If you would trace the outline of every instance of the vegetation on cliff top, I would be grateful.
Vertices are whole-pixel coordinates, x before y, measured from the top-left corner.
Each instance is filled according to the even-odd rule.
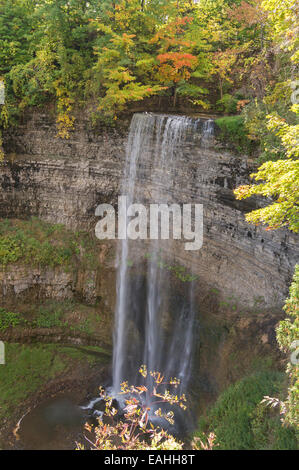
[[[298,59],[298,2],[294,0],[275,1],[271,0],[201,0],[196,3],[192,0],[120,0],[112,1],[50,0],[38,2],[31,0],[0,0],[0,77],[5,83],[6,100],[0,109],[0,123],[4,128],[14,123],[29,107],[44,106],[50,102],[55,104],[57,121],[58,136],[68,138],[74,126],[76,110],[84,107],[94,125],[100,120],[113,123],[131,103],[156,95],[172,102],[174,110],[179,99],[195,112],[208,110],[235,115],[219,121],[222,137],[239,152],[256,154],[264,164],[253,176],[258,184],[243,186],[235,191],[239,199],[256,194],[273,198],[273,204],[248,215],[248,222],[267,225],[271,228],[286,226],[298,232]]]
[[[0,73],[6,85],[6,101],[1,113],[2,123],[6,124],[29,106],[38,106],[54,100],[56,104],[58,132],[63,137],[67,137],[74,124],[74,110],[76,106],[89,107],[91,119],[115,119],[128,104],[157,94],[167,96],[175,103],[178,97],[185,99],[195,110],[215,109],[221,112],[237,113],[256,97],[260,100],[280,83],[292,79],[291,59],[296,60],[294,52],[296,44],[296,20],[297,8],[295,0],[282,1],[281,11],[277,11],[276,2],[255,0],[202,0],[196,3],[191,0],[143,0],[89,1],[73,0],[23,1],[1,0],[0,39]],[[284,41],[284,51],[275,50],[276,41]],[[277,71],[282,64],[284,68],[279,78]]]

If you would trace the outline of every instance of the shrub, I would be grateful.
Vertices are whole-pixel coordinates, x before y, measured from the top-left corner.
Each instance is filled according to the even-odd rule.
[[[298,345],[296,349],[294,343],[299,341],[299,265],[296,265],[293,282],[290,288],[290,295],[285,304],[284,309],[289,316],[286,320],[281,321],[277,329],[277,339],[281,350],[290,355],[296,356],[296,350],[298,351]],[[287,370],[289,381],[288,395],[285,403],[286,407],[286,412],[285,417],[286,421],[292,425],[297,426],[299,425],[299,412],[298,408],[299,392],[299,366],[294,357],[293,360],[288,363]]]
[[[286,437],[289,436],[288,445],[290,447],[295,448],[296,442],[294,431],[290,429],[286,431],[282,429],[282,425],[277,414],[273,415],[262,408],[260,403],[264,396],[269,393],[273,393],[280,394],[284,377],[283,373],[272,371],[263,371],[244,378],[227,388],[219,397],[217,401],[210,409],[205,417],[201,418],[196,436],[203,438],[201,433],[214,432],[216,436],[216,444],[218,444],[220,449],[226,450],[275,449],[279,446],[281,448]],[[275,435],[272,433],[275,429]]]
[[[34,326],[35,326],[39,328],[50,328],[66,326],[66,322],[62,322],[63,311],[64,310],[60,309],[55,310],[43,308],[41,307],[38,312],[38,314],[37,318],[34,322]]]
[[[247,135],[243,116],[230,116],[226,117],[220,118],[215,121],[220,130],[219,139],[226,144],[231,146],[239,153],[245,153],[250,154],[254,151],[255,147],[254,141],[250,139]]]
[[[254,445],[254,449],[266,450],[270,449],[279,450],[291,450],[296,449],[297,444],[295,432],[290,428],[282,425],[280,416],[276,410],[266,405],[264,401],[259,403],[252,414],[251,427],[253,435]]]
[[[10,327],[14,327],[20,324],[21,320],[18,314],[12,312],[8,312],[4,310],[6,309],[0,308],[0,331],[6,330],[6,329]]]
[[[2,265],[5,265],[9,263],[12,263],[18,260],[22,255],[22,245],[15,239],[11,236],[6,236],[8,237],[3,236],[5,237],[0,237],[0,261]]]
[[[176,389],[180,382],[176,379],[171,379],[170,383],[166,384],[162,375],[157,372],[148,372],[145,366],[142,366],[139,372],[145,379],[149,373],[153,380],[153,390],[151,391],[145,386],[128,386],[127,381],[121,384],[121,394],[125,396],[124,417],[118,417],[118,410],[114,407],[112,397],[108,396],[103,388],[100,388],[101,397],[105,405],[105,410],[103,415],[99,420],[99,425],[93,430],[92,425],[86,424],[84,428],[94,436],[87,441],[92,444],[92,448],[96,450],[182,450],[183,445],[165,430],[157,426],[154,426],[150,421],[150,414],[153,413],[167,423],[174,424],[174,413],[171,411],[164,411],[160,408],[153,411],[157,404],[163,403],[167,403],[171,405],[176,405],[185,410],[185,395],[179,396],[172,394],[165,390],[161,390],[161,386],[168,385]],[[84,446],[78,443],[78,449],[84,450]],[[152,397],[150,403],[148,401],[148,396]]]
[[[237,111],[238,99],[237,99],[233,96],[229,94],[224,94],[222,98],[223,99],[218,100],[216,104],[217,110],[229,114],[235,114]]]

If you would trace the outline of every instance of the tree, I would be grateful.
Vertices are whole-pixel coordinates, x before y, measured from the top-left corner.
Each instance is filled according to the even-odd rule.
[[[286,123],[284,119],[280,117],[277,115],[268,115],[268,129],[275,132],[280,141],[284,151],[285,159],[276,161],[269,161],[264,163],[251,177],[262,183],[259,184],[247,185],[241,186],[234,191],[237,199],[244,199],[254,195],[261,195],[268,198],[272,198],[273,202],[265,207],[253,211],[246,215],[246,221],[258,224],[260,223],[268,225],[268,229],[275,229],[286,226],[291,230],[297,233],[299,232],[299,144],[298,135],[299,125],[290,125]],[[293,105],[292,110],[298,114],[298,105]]]
[[[216,74],[219,85],[220,95],[220,99],[223,100],[223,88],[225,83],[228,82],[232,83],[232,79],[230,77],[231,71],[233,66],[236,61],[236,52],[232,49],[227,49],[224,51],[219,51],[214,53],[212,59],[213,68],[211,72],[211,76],[212,75]]]
[[[201,57],[193,54],[192,51],[197,44],[188,38],[188,30],[193,21],[192,17],[187,16],[183,17],[177,17],[168,23],[158,31],[151,41],[152,44],[156,44],[159,52],[157,56],[157,72],[155,78],[163,85],[173,90],[173,105],[176,105],[177,92],[186,93],[186,84],[200,65],[199,60]],[[192,84],[193,88],[192,93],[195,98],[206,92],[201,86],[196,88],[196,84]]]
[[[279,160],[275,162],[271,161],[266,162],[259,168],[257,173],[250,175],[257,181],[263,181],[259,184],[247,185],[241,186],[234,191],[237,199],[244,199],[254,195],[261,195],[268,198],[274,198],[274,201],[265,207],[252,211],[246,215],[246,220],[250,223],[268,225],[268,230],[275,229],[286,226],[291,230],[297,233],[299,232],[299,214],[298,210],[299,204],[299,193],[298,189],[299,173],[299,161]]]
[[[0,75],[8,73],[12,66],[22,63],[23,64],[32,58],[33,54],[32,44],[34,43],[36,22],[34,17],[35,3],[33,0],[20,0],[16,1],[10,0],[0,0]]]
[[[269,30],[268,34],[276,41],[283,50],[290,51],[292,52],[292,61],[298,62],[299,58],[298,43],[299,45],[298,28],[299,5],[297,0],[265,0],[261,3],[263,8],[269,15]]]
[[[289,383],[287,400],[284,403],[285,407],[284,414],[284,418],[286,422],[292,425],[297,429],[299,425],[299,412],[298,408],[299,390],[299,370],[298,357],[299,335],[299,265],[296,265],[295,271],[292,284],[291,284],[289,297],[286,301],[284,309],[288,316],[286,320],[281,321],[277,329],[277,339],[281,350],[290,355],[292,355],[287,367],[287,372],[289,379]]]
[[[94,21],[93,27],[104,35],[104,40],[101,36],[100,44],[95,49],[98,59],[92,70],[92,83],[100,84],[100,88],[95,88],[96,94],[100,94],[97,111],[101,113],[106,120],[110,120],[117,119],[117,114],[124,110],[127,103],[140,100],[158,93],[162,88],[160,85],[150,84],[144,84],[137,81],[138,69],[146,67],[147,55],[142,59],[138,53],[138,40],[135,33],[129,34],[131,32],[129,27],[129,33],[122,30],[128,28],[125,18],[120,32],[115,32],[112,26],[108,26],[98,21]],[[118,21],[116,30],[120,28],[121,21]],[[105,46],[101,46],[104,41]]]

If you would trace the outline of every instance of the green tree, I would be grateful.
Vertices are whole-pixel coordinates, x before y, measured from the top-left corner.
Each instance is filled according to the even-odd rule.
[[[288,316],[286,320],[281,321],[277,329],[277,339],[281,350],[290,355],[292,354],[291,359],[288,363],[286,372],[289,378],[289,383],[287,400],[285,402],[286,407],[285,414],[285,420],[296,428],[298,429],[299,425],[299,410],[298,406],[299,400],[299,372],[298,357],[299,333],[299,265],[296,265],[293,281],[290,288],[290,294],[285,304],[284,309]]]

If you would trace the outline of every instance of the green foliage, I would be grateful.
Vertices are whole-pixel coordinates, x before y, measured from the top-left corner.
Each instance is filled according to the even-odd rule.
[[[260,142],[261,150],[261,161],[270,160],[263,164],[253,176],[259,184],[242,186],[235,191],[237,198],[242,199],[257,194],[273,199],[269,205],[246,215],[246,219],[250,222],[268,225],[269,230],[285,226],[297,233],[299,229],[298,196],[299,169],[298,164],[299,151],[298,136],[298,104],[294,104],[298,95],[296,88],[296,81],[290,82],[289,77],[294,75],[294,66],[299,60],[298,52],[296,48],[298,43],[298,34],[296,34],[296,19],[298,15],[298,6],[296,0],[289,0],[277,2],[273,0],[264,0],[261,5],[267,12],[267,36],[273,41],[277,56],[276,63],[280,65],[277,72],[267,84],[264,95],[262,100],[257,100],[243,111],[249,135]],[[292,85],[295,89],[291,104]]]
[[[222,98],[223,99],[218,100],[217,103],[217,108],[218,110],[226,113],[227,114],[235,114],[237,111],[237,105],[239,100],[237,99],[233,96],[229,94],[224,94]]]
[[[19,241],[15,240],[12,236],[2,237],[4,236],[0,237],[0,260],[2,265],[5,265],[9,263],[12,263],[18,260],[22,255],[22,248],[18,242]]]
[[[259,403],[256,407],[252,414],[251,424],[251,428],[253,436],[254,445],[254,449],[265,450],[273,449],[276,450],[293,450],[297,449],[297,442],[296,435],[293,429],[282,425],[281,419],[273,409],[263,403]]]
[[[0,265],[5,266],[8,264],[20,261],[26,264],[48,266],[52,267],[59,266],[64,266],[69,269],[76,264],[79,258],[82,265],[90,269],[98,267],[97,256],[96,256],[99,243],[96,238],[84,232],[73,233],[69,230],[65,229],[63,225],[52,225],[34,218],[29,221],[22,221],[4,220],[0,221]]]
[[[268,229],[276,229],[280,227],[286,226],[291,230],[295,232],[299,232],[299,221],[298,210],[299,194],[298,190],[299,172],[299,161],[279,160],[277,162],[269,161],[265,163],[259,168],[257,173],[250,175],[257,181],[261,181],[261,184],[248,185],[240,186],[235,192],[237,199],[242,199],[247,198],[253,195],[261,195],[265,197],[272,197],[275,201],[260,209],[254,210],[246,215],[246,220],[257,225],[262,224],[268,225]]]
[[[260,154],[259,158],[259,162],[271,160],[273,161],[285,158],[287,149],[287,156],[291,156],[292,150],[292,143],[296,148],[296,141],[293,136],[290,146],[287,137],[283,142],[281,136],[291,130],[295,137],[297,119],[295,110],[290,109],[291,83],[287,81],[285,82],[278,82],[262,101],[255,100],[245,107],[242,114],[244,116],[246,129],[250,138],[256,142],[259,147]],[[287,122],[292,126],[290,130]]]
[[[31,0],[26,1],[22,0],[17,2],[13,0],[1,0],[0,5],[0,32],[0,75],[5,72],[9,71],[11,67],[17,64],[24,63],[31,58],[32,51],[30,51],[30,45],[31,41],[30,36],[34,22],[34,18],[30,18],[34,10],[34,4],[36,3]]]
[[[172,66],[174,81],[178,75],[186,82],[191,78],[188,63],[180,63],[180,58],[186,59],[191,57],[192,49],[204,48],[204,31],[194,34],[191,27],[192,20],[191,13],[195,15],[197,10],[187,2],[180,2],[179,7],[174,0],[151,0],[145,3],[138,0],[123,0],[98,2],[94,0],[89,2],[57,0],[51,0],[44,2],[1,0],[0,5],[0,65],[0,76],[5,78],[7,97],[5,108],[5,121],[11,123],[29,106],[40,106],[51,101],[56,103],[58,137],[67,138],[74,125],[74,109],[90,101],[90,114],[93,120],[99,118],[108,122],[113,121],[130,103],[158,93],[164,93],[165,81],[160,73],[158,55],[168,54],[178,59]],[[203,49],[193,61],[201,72],[201,76],[205,75],[206,65],[208,61],[206,53]],[[195,74],[192,79],[199,95],[201,90]],[[162,67],[164,71],[169,71],[169,64]],[[172,79],[166,87],[171,85]]]
[[[260,152],[258,160],[262,163],[269,160],[278,160],[284,156],[280,140],[273,131],[271,133],[267,127],[267,115],[268,111],[265,103],[256,100],[247,105],[241,115],[244,117],[245,128],[250,138],[255,142]]]
[[[92,365],[98,362],[104,363],[110,360],[110,354],[102,348],[95,346],[86,346],[78,348],[74,347],[60,346],[58,351],[66,355],[70,358],[79,361],[87,362]]]
[[[191,282],[195,281],[199,279],[198,275],[186,272],[186,268],[184,266],[180,265],[174,265],[170,264],[162,258],[161,253],[157,258],[150,253],[146,253],[145,256],[146,259],[151,259],[152,262],[157,263],[157,264],[160,269],[164,269],[170,272],[175,275],[176,278],[183,282]]]
[[[238,199],[244,199],[254,195],[261,195],[268,198],[272,198],[272,203],[260,209],[253,211],[246,215],[247,221],[258,225],[260,223],[268,225],[268,229],[275,229],[286,226],[291,230],[295,232],[299,232],[299,214],[298,210],[299,194],[298,186],[299,182],[299,154],[298,133],[299,125],[290,125],[277,115],[268,115],[268,127],[271,131],[275,130],[275,134],[280,140],[280,149],[276,151],[272,149],[271,152],[276,154],[282,151],[286,160],[268,161],[261,166],[256,173],[250,175],[260,184],[247,185],[241,186],[234,191]],[[293,107],[294,111],[298,112],[298,109]]]
[[[280,394],[284,378],[284,374],[265,370],[244,378],[232,385],[223,392],[209,411],[205,417],[201,418],[196,435],[204,439],[203,433],[211,432],[215,433],[217,448],[225,450],[242,450],[288,448],[296,448],[296,440],[294,431],[290,430],[284,430],[277,414],[271,414],[265,407],[261,407],[261,401],[266,394]]]
[[[102,352],[99,348],[87,347],[81,350],[75,348],[60,346],[56,344],[23,345],[14,343],[7,343],[5,346],[5,357],[6,363],[0,367],[0,419],[6,419],[14,412],[16,407],[21,405],[33,394],[41,390],[42,386],[48,385],[51,380],[65,373],[75,367],[80,367],[87,361],[91,363],[99,360],[100,356],[94,355],[94,352]]]
[[[58,301],[49,299],[40,305],[31,305],[28,311],[28,307],[18,312],[10,312],[3,308],[0,308],[0,331],[4,331],[11,327],[25,327],[29,329],[42,328],[52,329],[59,328],[65,334],[69,333],[76,335],[84,334],[90,336],[97,335],[99,326],[102,321],[101,315],[94,309],[78,303],[72,300],[62,300]],[[69,320],[72,316],[72,321]]]
[[[299,265],[296,265],[294,276],[290,289],[290,294],[285,304],[284,309],[288,316],[286,320],[281,321],[277,329],[277,339],[281,350],[290,355],[296,356],[298,349],[293,343],[295,341],[299,342]],[[285,416],[286,421],[292,425],[298,427],[299,423],[299,412],[298,408],[299,398],[299,367],[294,360],[288,362],[287,371],[289,379],[289,383],[287,400],[285,402],[287,410]]]
[[[92,327],[91,320],[88,318],[83,321],[76,327],[72,327],[71,325],[70,329],[73,331],[77,331],[85,334],[90,335],[93,333],[93,329]]]
[[[66,321],[62,321],[63,313],[63,307],[54,309],[50,307],[46,308],[46,306],[42,306],[44,307],[40,307],[37,313],[37,317],[35,321],[34,322],[34,326],[38,327],[39,328],[47,328],[62,327],[67,325]]]
[[[248,96],[257,96],[261,102],[270,84],[275,87],[279,81],[273,73],[273,48],[279,46],[284,76],[290,76],[292,63],[296,61],[296,30],[294,25],[297,12],[294,0],[278,3],[272,0],[254,1],[201,0],[200,5],[186,0],[150,0],[146,2],[138,0],[97,1],[83,2],[79,0],[52,0],[37,2],[30,0],[0,0],[0,78],[4,79],[6,87],[6,104],[1,108],[0,119],[3,126],[15,123],[19,116],[30,106],[43,106],[49,102],[54,102],[56,106],[58,136],[68,138],[73,129],[77,109],[85,105],[94,124],[98,119],[111,124],[132,103],[157,94],[172,97],[174,106],[178,95],[200,110],[211,107],[210,103],[215,101],[215,88],[219,92],[216,109],[229,113],[238,112],[235,92],[241,82],[248,90]],[[208,89],[213,90],[210,97]],[[236,135],[238,148],[240,143]]]
[[[210,108],[210,103],[206,100],[202,100],[203,95],[207,95],[208,94],[208,90],[202,87],[195,84],[183,81],[181,81],[177,88],[177,94],[184,97],[187,97],[192,104],[200,106],[204,109],[206,110]]]
[[[17,326],[22,322],[19,315],[17,313],[9,312],[2,308],[0,308],[0,331],[3,331],[10,327],[15,327]]]
[[[67,368],[67,363],[63,361],[62,357],[55,353],[57,349],[57,345],[34,345],[30,346],[15,344],[6,344],[6,365],[0,367],[0,416],[4,418],[9,413],[11,413],[16,405],[22,402],[32,393],[38,390],[42,384],[48,381],[63,370]]]
[[[249,154],[253,151],[254,147],[253,141],[247,136],[244,119],[243,116],[230,116],[216,119],[216,123],[219,127],[221,131],[219,137],[222,142],[227,143],[232,146],[239,153],[244,153]]]
[[[285,0],[277,2],[276,0],[263,0],[262,7],[268,12],[270,25],[271,28],[269,32],[277,43],[285,50],[295,51],[295,52],[292,58],[295,62],[298,58],[298,49],[299,41],[297,32],[298,18],[298,4],[296,0]]]
[[[285,153],[286,158],[290,158],[299,159],[299,141],[298,137],[299,133],[299,124],[291,125],[285,122],[285,119],[281,118],[278,114],[267,115],[268,121],[267,125],[268,129],[273,130],[280,140]],[[292,109],[298,113],[299,112],[299,108],[294,106]]]
[[[3,145],[2,135],[1,128],[0,131],[0,164],[3,161],[4,157],[4,153],[2,145]],[[0,89],[1,87],[1,82],[0,84]]]

